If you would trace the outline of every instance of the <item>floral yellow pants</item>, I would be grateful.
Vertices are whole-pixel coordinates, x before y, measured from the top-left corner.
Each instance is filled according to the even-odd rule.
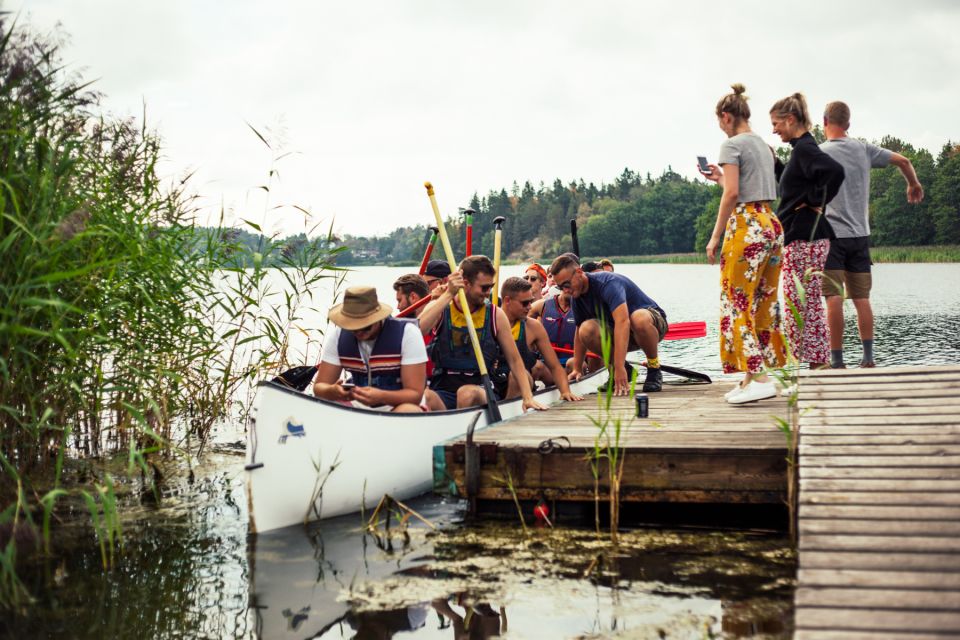
[[[785,362],[785,342],[782,334],[778,290],[783,244],[782,227],[767,203],[739,203],[727,222],[720,260],[721,281],[720,355],[725,373],[743,372],[760,373],[766,368],[782,367]]]

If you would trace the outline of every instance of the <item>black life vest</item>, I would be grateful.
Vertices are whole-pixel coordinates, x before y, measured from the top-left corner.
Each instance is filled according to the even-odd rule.
[[[531,371],[539,359],[538,354],[530,350],[527,344],[526,333],[526,318],[519,320],[520,326],[518,336],[515,342],[524,367],[527,371]],[[498,375],[503,376],[509,374],[509,365],[505,359],[501,359],[498,368]]]
[[[459,327],[453,325],[449,306],[444,311],[431,344],[431,358],[434,364],[434,372],[431,378],[431,388],[453,390],[464,384],[480,384],[479,371],[467,326]],[[488,300],[485,304],[485,313],[483,326],[477,328],[477,334],[487,371],[492,372],[501,356],[500,348],[496,338],[497,334],[495,308]]]

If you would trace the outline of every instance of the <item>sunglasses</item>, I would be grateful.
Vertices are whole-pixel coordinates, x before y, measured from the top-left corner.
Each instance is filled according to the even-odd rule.
[[[484,293],[488,293],[493,290],[494,285],[492,282],[491,284],[485,285],[481,285],[480,290]]]
[[[535,275],[531,275],[529,276],[525,276],[523,279],[531,283],[540,281],[541,280],[539,276]]]
[[[518,300],[519,303],[525,308],[529,308],[532,304],[535,301],[531,298],[532,299],[522,300]]]
[[[573,280],[572,276],[571,278],[562,283],[556,283],[556,286],[562,290],[565,290],[572,289],[572,278]]]
[[[355,334],[358,333],[363,333],[368,332],[372,330],[376,327],[378,323],[375,323],[370,325],[353,330]]]

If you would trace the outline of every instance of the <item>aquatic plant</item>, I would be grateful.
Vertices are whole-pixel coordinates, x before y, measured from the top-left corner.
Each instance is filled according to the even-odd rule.
[[[298,323],[320,279],[338,279],[330,235],[294,247],[261,232],[256,248],[235,241],[236,232],[226,226],[224,210],[217,228],[197,228],[195,200],[187,191],[189,176],[166,185],[156,170],[161,154],[160,137],[142,120],[111,118],[100,114],[99,94],[63,68],[57,43],[10,22],[8,14],[0,14],[0,248],[3,262],[0,281],[0,525],[40,529],[47,553],[56,506],[67,494],[87,503],[105,565],[112,565],[122,540],[112,479],[84,487],[63,487],[63,469],[73,458],[123,455],[128,476],[138,472],[147,483],[156,482],[154,457],[202,454],[214,425],[246,411],[251,383],[300,356],[288,352],[291,332],[307,330]],[[23,602],[15,575],[17,547],[8,544],[0,568],[0,606]],[[268,199],[275,168],[270,169],[263,219],[283,213]],[[310,233],[317,229],[305,209],[292,207]],[[283,154],[256,129],[276,164]],[[284,283],[275,286],[266,265],[279,266]],[[244,223],[260,232],[263,226],[248,220]]]
[[[601,355],[605,365],[611,373],[605,390],[597,395],[598,409],[598,416],[587,416],[597,430],[594,439],[594,445],[587,458],[594,480],[595,525],[597,533],[600,534],[600,484],[601,468],[605,465],[607,474],[611,542],[618,543],[620,506],[620,490],[624,469],[625,456],[626,452],[621,445],[622,435],[632,422],[632,417],[625,425],[621,414],[612,410],[612,401],[614,389],[612,370],[612,333],[605,322],[600,321]],[[638,370],[632,369],[629,393],[629,397],[634,397]]]

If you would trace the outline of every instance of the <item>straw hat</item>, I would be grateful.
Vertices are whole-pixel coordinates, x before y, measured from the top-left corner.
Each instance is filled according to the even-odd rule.
[[[344,302],[333,307],[329,310],[328,317],[331,322],[345,330],[355,330],[366,327],[384,319],[391,315],[393,308],[378,301],[375,287],[367,286],[354,286],[347,289],[344,296]]]

